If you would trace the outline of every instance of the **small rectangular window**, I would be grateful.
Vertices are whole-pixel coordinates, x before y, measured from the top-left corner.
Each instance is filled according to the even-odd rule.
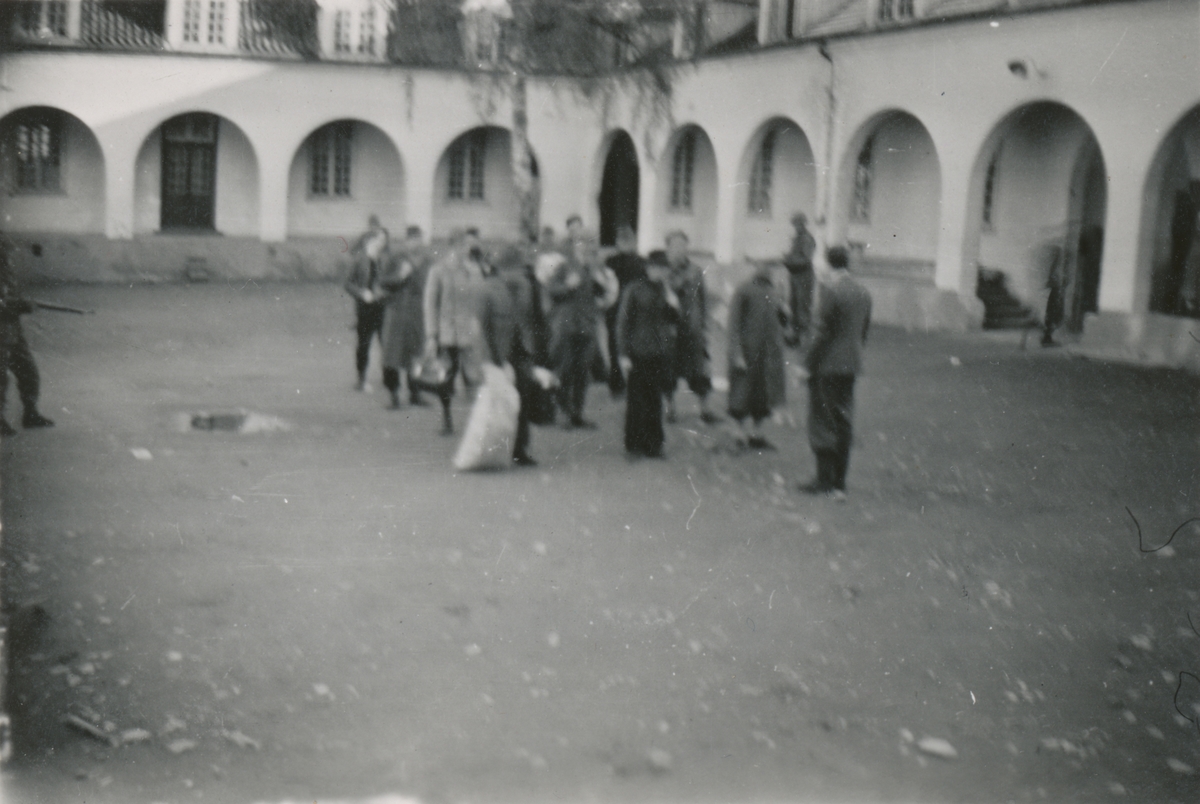
[[[452,145],[448,153],[448,175],[447,198],[459,200],[483,200],[485,196],[485,175],[487,134],[486,130],[477,130],[463,136]]]
[[[201,0],[185,0],[183,7],[182,36],[184,42],[200,43],[201,16]]]
[[[751,173],[748,203],[748,210],[751,214],[770,215],[772,208],[771,198],[773,171],[773,160],[777,130],[770,130],[764,136]]]
[[[334,123],[323,127],[312,134],[309,141],[309,191],[312,195],[349,197],[351,193],[352,146],[352,125],[348,123]]]
[[[855,168],[851,216],[852,220],[860,222],[869,222],[870,218],[871,196],[871,187],[873,175],[873,136],[867,140],[860,152]]]
[[[351,53],[350,36],[351,14],[349,10],[339,10],[335,12],[333,27],[333,44],[335,53]]]
[[[682,135],[673,155],[670,206],[673,209],[690,212],[692,208],[693,182],[695,146],[695,134],[694,130],[688,130]]]
[[[225,0],[210,0],[208,11],[208,27],[207,42],[210,44],[224,44]]]
[[[360,19],[360,28],[357,52],[363,55],[375,55],[375,11],[374,7],[370,7],[362,12]]]

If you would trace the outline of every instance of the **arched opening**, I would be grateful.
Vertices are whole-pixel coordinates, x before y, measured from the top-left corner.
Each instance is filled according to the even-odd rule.
[[[191,112],[173,117],[154,129],[143,143],[136,161],[134,229],[141,233],[156,231],[190,233],[214,231],[229,235],[254,236],[259,232],[259,192],[257,159],[250,141],[238,126],[225,118],[205,112]]]
[[[792,233],[790,221],[797,212],[803,212],[811,219],[815,218],[816,172],[811,146],[807,137],[797,124],[787,118],[775,118],[763,124],[749,141],[740,163],[736,207],[734,255],[755,258],[777,257],[788,250]]]
[[[692,250],[711,252],[715,244],[717,192],[717,167],[714,149],[706,133],[697,125],[688,125],[676,130],[668,140],[659,159],[658,203],[659,243],[670,231],[681,230],[688,235]]]
[[[864,125],[850,142],[841,171],[841,231],[857,268],[865,273],[922,282],[933,282],[940,215],[941,178],[939,161],[933,141],[923,124],[912,115],[901,111],[889,111],[877,115]]]
[[[964,242],[964,263],[979,270],[981,295],[992,319],[992,307],[1019,305],[1040,316],[1044,311],[1050,274],[1056,264],[1064,282],[1064,324],[1069,331],[1081,332],[1085,313],[1097,311],[1107,198],[1107,179],[1098,143],[1088,124],[1072,110],[1058,103],[1040,102],[1020,107],[1001,121],[985,142],[972,174],[970,221]],[[994,287],[984,295],[984,284]]]
[[[440,158],[435,174],[432,230],[435,237],[446,237],[459,228],[476,227],[484,238],[516,239],[521,235],[521,209],[513,175],[511,136],[508,130],[494,126],[482,126],[467,131],[451,142]],[[540,189],[539,171],[536,156],[531,155],[535,209],[539,207]]]
[[[640,181],[636,148],[632,139],[626,131],[620,130],[612,136],[605,159],[598,200],[600,227],[600,245],[611,246],[615,244],[617,230],[625,225],[636,231],[638,223]]]
[[[1149,311],[1163,314],[1200,318],[1200,105],[1190,111],[1165,137],[1152,163],[1147,182],[1139,264],[1139,297],[1145,298]]]
[[[11,112],[0,121],[0,172],[4,186],[2,216],[4,229],[14,232],[29,231],[87,233],[102,233],[105,225],[105,162],[98,140],[86,124],[67,112],[52,107],[28,107]]]
[[[399,235],[406,223],[404,176],[401,158],[392,140],[378,127],[360,120],[342,119],[321,126],[311,132],[297,150],[289,167],[288,188],[288,234],[298,236],[335,235],[361,230],[370,214],[376,214],[385,227]]]

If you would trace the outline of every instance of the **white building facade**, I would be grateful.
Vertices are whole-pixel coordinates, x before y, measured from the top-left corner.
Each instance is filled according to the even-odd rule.
[[[1200,368],[1199,326],[1189,305],[1186,264],[1200,204],[1200,0],[990,3],[877,0],[846,2],[761,0],[754,46],[701,57],[678,70],[669,118],[654,117],[629,94],[587,101],[564,81],[530,81],[528,126],[543,223],[557,226],[575,212],[608,243],[618,223],[634,224],[643,250],[660,246],[667,231],[683,229],[696,250],[723,264],[778,256],[788,247],[792,214],[805,211],[822,243],[847,243],[883,321],[917,328],[979,327],[984,309],[975,292],[980,271],[1002,274],[1013,299],[1035,310],[1043,305],[1047,245],[1071,264],[1068,317],[1085,345],[1136,359]],[[214,277],[319,278],[338,272],[344,247],[376,213],[393,232],[414,224],[438,238],[472,224],[490,239],[516,238],[520,218],[510,169],[511,113],[501,77],[401,65],[387,56],[393,5],[382,0],[321,0],[312,43],[299,42],[257,20],[253,0],[166,0],[157,29],[89,0],[30,3],[9,21],[16,46],[0,57],[0,222],[21,247],[19,268],[34,279],[96,281],[169,280],[200,264]]]

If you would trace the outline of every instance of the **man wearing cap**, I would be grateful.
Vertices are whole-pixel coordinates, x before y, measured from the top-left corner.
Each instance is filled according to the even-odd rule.
[[[438,355],[449,362],[448,377],[439,392],[443,415],[442,436],[454,433],[450,408],[456,374],[462,373],[464,385],[473,388],[478,382],[475,348],[478,335],[478,290],[483,278],[483,257],[476,229],[468,229],[453,240],[451,251],[431,268],[425,285],[423,305],[427,355]]]
[[[390,395],[390,407],[397,410],[400,406],[401,371],[407,375],[410,403],[419,406],[426,404],[421,398],[420,391],[412,382],[412,362],[421,356],[424,345],[423,294],[430,261],[429,254],[422,241],[422,229],[418,226],[408,226],[402,247],[388,254],[380,284],[385,294],[385,309],[382,335],[383,351],[383,382]]]
[[[367,232],[360,236],[351,250],[352,266],[350,274],[344,286],[347,293],[355,299],[357,341],[355,356],[357,376],[356,389],[360,391],[370,390],[366,378],[371,343],[374,338],[381,337],[384,313],[383,293],[379,283],[382,273],[382,261],[388,246],[388,233],[376,215],[372,214],[369,218]]]

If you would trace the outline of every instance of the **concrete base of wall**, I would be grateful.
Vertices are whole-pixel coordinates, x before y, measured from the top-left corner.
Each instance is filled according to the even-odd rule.
[[[984,310],[982,302],[973,296],[965,297],[955,292],[940,289],[929,283],[883,277],[859,275],[855,276],[871,293],[873,305],[872,320],[877,323],[892,325],[914,330],[963,332],[980,329],[983,320]]]
[[[198,281],[235,279],[272,280],[318,280],[338,277],[344,272],[348,255],[343,240],[335,237],[292,238],[283,243],[264,243],[254,238],[221,236],[217,234],[148,234],[125,240],[111,240],[100,234],[69,235],[57,234],[15,233],[9,236],[18,245],[13,260],[20,279],[31,284],[66,282],[88,283]]]
[[[1184,369],[1192,373],[1200,374],[1200,320],[1153,313],[1132,314],[1107,312],[1086,316],[1083,334],[1077,345],[1070,347],[1075,353],[1099,359]]]

